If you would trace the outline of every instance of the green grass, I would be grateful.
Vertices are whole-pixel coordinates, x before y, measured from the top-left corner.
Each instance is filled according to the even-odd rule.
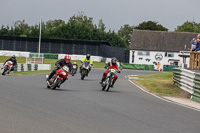
[[[163,73],[147,75],[142,75],[138,76],[139,79],[134,81],[144,88],[150,92],[161,95],[179,95],[182,91],[181,89],[174,85],[173,84],[173,73],[171,72],[163,72]],[[141,79],[143,80],[140,80]]]
[[[26,63],[26,57],[16,57],[17,61],[17,63]],[[7,59],[11,58],[11,56],[0,56],[0,63],[4,63]]]
[[[59,60],[57,59],[44,59],[44,64],[51,64],[52,67],[55,67],[55,62]],[[92,62],[94,63],[92,68],[104,68],[105,64],[104,62]],[[16,57],[17,61],[17,63],[26,63],[26,58],[24,57]],[[4,63],[5,61],[11,57],[12,56],[0,56],[0,63]],[[81,62],[82,61],[77,60],[73,60],[70,62],[74,63],[72,62],[77,62],[78,66],[80,66]]]

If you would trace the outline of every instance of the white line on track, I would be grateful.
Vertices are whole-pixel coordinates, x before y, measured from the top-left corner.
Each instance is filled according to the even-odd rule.
[[[167,102],[182,106],[196,111],[200,112],[200,109],[199,109],[192,107],[182,104],[169,100],[162,97],[156,95],[145,90],[141,87],[136,84],[132,81],[126,76],[125,77],[127,80],[128,78],[128,81],[137,87],[141,90],[157,98]]]

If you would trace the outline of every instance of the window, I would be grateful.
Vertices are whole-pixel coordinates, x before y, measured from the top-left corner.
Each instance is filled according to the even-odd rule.
[[[132,63],[134,63],[134,55],[135,51],[132,51]]]
[[[138,51],[138,55],[143,56],[150,56],[150,51]]]
[[[174,53],[170,52],[166,52],[165,55],[165,57],[174,57]]]

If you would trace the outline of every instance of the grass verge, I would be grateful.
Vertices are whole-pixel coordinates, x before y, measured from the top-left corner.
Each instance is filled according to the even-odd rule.
[[[49,73],[52,71],[50,70],[41,70],[37,71],[28,71],[18,72],[14,72],[10,74],[19,75],[31,75],[38,74]]]
[[[138,79],[132,81],[134,82],[146,90],[152,93],[163,96],[174,96],[187,97],[183,90],[178,87],[174,85],[173,84],[173,72],[161,72],[163,73],[147,75],[142,75],[138,76]]]
[[[51,64],[52,67],[55,67],[55,62],[59,60],[57,59],[44,59],[44,64]],[[92,62],[94,63],[92,68],[104,68],[105,64],[104,62]],[[17,61],[17,63],[26,63],[26,58],[24,57],[16,57]],[[0,56],[0,63],[4,63],[6,60],[10,58],[10,56]],[[73,62],[77,62],[77,65],[80,66],[81,62],[82,61],[76,60],[71,60],[72,64]]]

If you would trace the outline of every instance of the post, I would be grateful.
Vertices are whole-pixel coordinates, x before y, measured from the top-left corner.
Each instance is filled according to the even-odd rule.
[[[40,52],[41,40],[41,26],[42,16],[40,19],[40,28],[39,39],[39,43],[38,52],[38,56],[40,56]]]

